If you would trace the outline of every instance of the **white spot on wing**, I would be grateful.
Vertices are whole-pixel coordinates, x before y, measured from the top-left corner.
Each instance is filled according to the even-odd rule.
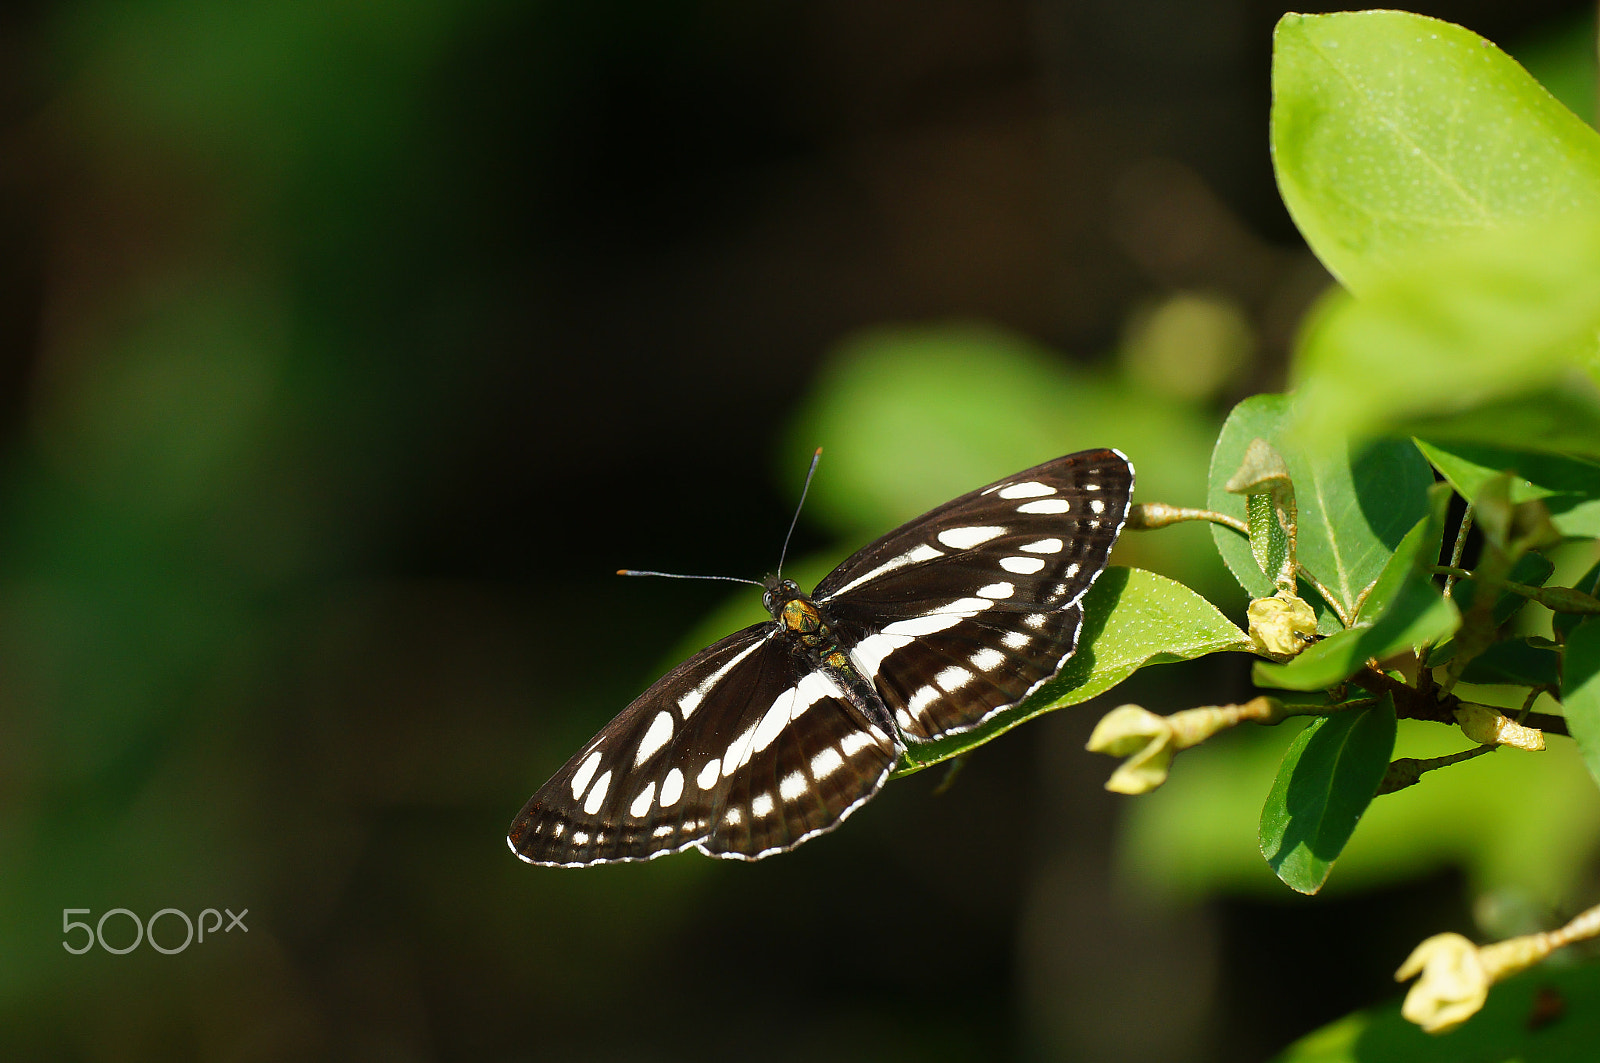
[[[920,545],[880,565],[823,598],[818,600],[826,601],[896,569],[909,565],[931,560],[945,556],[943,552],[929,545]]]
[[[680,696],[677,700],[682,717],[686,720],[702,701],[711,688],[717,683],[735,666],[764,644],[766,640],[762,639],[743,650],[724,664],[689,691]]]
[[[885,657],[896,650],[910,644],[914,632],[902,632],[889,630],[907,624],[914,624],[918,621],[902,621],[891,625],[883,632],[867,636],[854,646],[850,652],[858,672],[869,679],[875,678]],[[932,629],[938,630],[959,622],[960,617],[954,617]],[[941,616],[940,621],[947,619]],[[929,618],[918,618],[923,621]]]
[[[910,728],[913,724],[913,721],[906,709],[899,709],[896,714],[896,720],[902,729]]]
[[[727,777],[749,760],[752,751],[751,744],[755,731],[763,721],[758,721],[730,743],[723,755],[722,776]]]
[[[938,673],[934,678],[935,683],[945,691],[952,692],[971,681],[973,673],[966,669],[958,666],[950,666]]]
[[[698,775],[696,780],[698,787],[702,790],[709,790],[715,783],[720,774],[721,766],[720,758],[712,758],[702,769]]]
[[[982,598],[962,598],[939,608],[936,612],[941,613],[954,613],[966,616],[989,609],[994,605],[993,601]]]
[[[798,700],[799,686],[789,688],[780,693],[757,726],[751,738],[750,752],[759,752],[767,748],[787,724]],[[746,752],[744,760],[749,756]]]
[[[731,807],[726,812],[724,816],[724,822],[729,825],[738,825],[742,820],[742,813],[740,809],[736,807]]]
[[[634,766],[638,767],[660,750],[673,735],[673,718],[667,711],[660,711],[655,717],[641,742],[635,757]]]
[[[1018,574],[1033,574],[1039,572],[1044,566],[1044,562],[1041,558],[1029,557],[1007,557],[1000,560],[1000,566],[1008,571]]]
[[[1016,631],[1008,631],[1002,638],[1002,643],[1008,648],[1015,650],[1020,650],[1024,648],[1029,644],[1031,640],[1026,634]]]
[[[1046,538],[1019,548],[1024,552],[1052,554],[1059,552],[1064,546],[1063,540],[1059,538]]]
[[[868,732],[857,731],[846,734],[840,741],[840,748],[844,755],[849,757],[866,748],[875,744],[873,739]]]
[[[659,802],[662,807],[666,808],[675,804],[683,794],[684,778],[682,773],[678,768],[673,768],[662,781]]]
[[[669,835],[676,829],[674,825],[670,823],[658,825],[652,832],[652,836],[656,838],[663,838]]]
[[[1024,503],[1017,507],[1017,512],[1029,514],[1055,514],[1066,513],[1071,509],[1068,501],[1061,499],[1042,499]]]
[[[962,527],[947,529],[939,533],[937,537],[940,543],[957,550],[970,549],[1006,533],[1006,528],[985,526],[986,527]]]
[[[973,665],[982,671],[990,671],[996,668],[1005,661],[1005,655],[991,647],[985,647],[972,654],[969,659]]]
[[[795,689],[795,695],[789,714],[789,720],[796,720],[815,703],[828,697],[843,697],[842,693],[829,675],[824,672],[818,671],[810,673],[801,680]]]
[[[781,780],[779,786],[779,795],[786,802],[794,801],[807,791],[807,782],[803,773],[797,771],[788,775]]]
[[[1014,584],[1007,582],[999,582],[981,587],[977,592],[979,596],[996,600],[1010,598],[1015,592]]]
[[[893,622],[885,627],[879,636],[870,636],[857,645],[854,651],[859,654],[869,641],[886,636],[906,639],[924,636],[954,626],[967,617],[959,613],[937,612],[930,614]],[[897,646],[884,649],[878,654],[880,659]],[[896,645],[905,645],[904,640]]]
[[[751,812],[758,817],[765,817],[771,815],[775,808],[774,800],[770,792],[765,792],[754,797],[751,801]]]
[[[607,770],[596,781],[583,806],[583,811],[588,815],[595,815],[598,811],[608,790],[613,771]]]
[[[1105,510],[1105,503],[1100,499],[1097,498],[1090,501],[1090,509],[1096,514],[1102,514]]]
[[[637,796],[630,806],[629,811],[630,815],[636,818],[641,818],[646,815],[654,799],[656,783],[652,780]]]
[[[589,783],[598,767],[601,757],[601,752],[597,749],[588,756],[570,781],[575,800],[581,798]]]
[[[812,776],[820,781],[843,766],[843,759],[838,751],[828,746],[812,757],[810,765]]]
[[[1024,623],[1028,626],[1037,629],[1043,627],[1048,620],[1048,614],[1042,613],[1030,614],[1024,618]]]
[[[909,712],[918,717],[922,716],[931,705],[940,697],[940,691],[932,686],[923,686],[916,691],[908,701],[907,708]]]
[[[1007,499],[1034,498],[1056,494],[1056,489],[1048,485],[1032,481],[1026,481],[1009,485],[1001,489],[998,493],[999,497]]]

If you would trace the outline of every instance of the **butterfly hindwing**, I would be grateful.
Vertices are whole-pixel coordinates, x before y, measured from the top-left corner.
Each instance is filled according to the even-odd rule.
[[[564,866],[646,859],[693,846],[717,855],[754,859],[834,826],[880,788],[899,752],[894,736],[870,725],[826,677],[803,665],[768,622],[742,630],[692,657],[650,688],[591,740],[528,801],[507,837],[514,852],[527,862]]]

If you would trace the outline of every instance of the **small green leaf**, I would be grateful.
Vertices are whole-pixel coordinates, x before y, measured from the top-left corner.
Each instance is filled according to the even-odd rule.
[[[1481,684],[1514,684],[1524,686],[1543,686],[1554,688],[1559,684],[1559,655],[1552,647],[1531,644],[1527,639],[1513,639],[1496,643],[1477,656],[1466,666],[1461,675],[1463,681]]]
[[[1592,776],[1600,783],[1600,618],[1591,617],[1581,621],[1568,634],[1563,651],[1561,688],[1563,705],[1569,729]]]
[[[1523,555],[1513,566],[1508,577],[1509,581],[1531,586],[1543,586],[1553,573],[1554,565],[1542,554],[1531,552]],[[1503,624],[1528,603],[1528,598],[1504,590],[1496,600],[1492,613],[1493,621],[1496,626]],[[1464,612],[1470,608],[1475,598],[1479,584],[1476,580],[1462,579],[1454,583],[1453,596],[1458,608]]]
[[[1212,456],[1207,505],[1210,509],[1244,518],[1244,500],[1225,489],[1254,438],[1263,438],[1280,451],[1295,488],[1298,517],[1297,561],[1330,589],[1347,615],[1353,615],[1360,593],[1379,576],[1402,537],[1427,512],[1426,491],[1434,480],[1425,460],[1409,444],[1396,440],[1376,440],[1351,457],[1341,445],[1311,452],[1290,440],[1291,400],[1284,395],[1255,395],[1235,405],[1219,434]],[[1233,575],[1253,598],[1270,597],[1278,589],[1256,564],[1249,542],[1227,528],[1212,526],[1213,540]],[[1312,589],[1303,587],[1301,596],[1315,605],[1321,601]],[[1319,630],[1336,631],[1343,625],[1324,619]]]
[[[1364,710],[1349,710],[1313,720],[1290,744],[1261,814],[1258,840],[1262,854],[1283,883],[1302,893],[1315,894],[1327,880],[1331,868],[1378,789],[1388,767],[1396,736],[1396,717],[1392,701],[1387,699]]]
[[[961,754],[1038,715],[1085,701],[1115,686],[1142,666],[1187,660],[1217,652],[1250,650],[1249,638],[1222,615],[1212,604],[1181,584],[1144,570],[1114,567],[1104,573],[1083,600],[1085,616],[1077,650],[1057,675],[1022,703],[1002,713],[974,731],[907,749],[898,770],[903,775]]]
[[[1238,469],[1224,486],[1229,493],[1245,496],[1250,546],[1258,566],[1280,592],[1294,593],[1297,578],[1296,557],[1297,510],[1292,479],[1279,452],[1263,438],[1252,439]]]
[[[1561,534],[1572,537],[1600,537],[1600,464],[1566,456],[1489,445],[1418,439],[1416,445],[1433,465],[1463,497],[1475,502],[1482,485],[1504,470],[1516,475],[1510,486],[1510,501],[1514,504],[1541,498],[1549,511],[1551,522]]]
[[[1292,544],[1281,520],[1272,495],[1264,493],[1246,495],[1247,524],[1251,550],[1259,568],[1279,589],[1292,590],[1294,586],[1294,560]]]
[[[1455,604],[1441,596],[1428,577],[1426,567],[1437,557],[1442,531],[1442,507],[1437,504],[1445,500],[1446,489],[1432,491],[1436,507],[1406,535],[1384,569],[1363,606],[1357,625],[1320,641],[1286,664],[1255,662],[1253,678],[1258,685],[1296,690],[1316,690],[1333,686],[1358,671],[1369,657],[1383,658],[1426,642],[1436,641],[1451,633],[1460,621]]]
[[[1573,584],[1574,589],[1600,598],[1600,562],[1598,562]],[[1558,637],[1567,637],[1583,618],[1572,614],[1558,614],[1553,617],[1552,624]]]
[[[1317,256],[1350,290],[1364,296],[1403,259],[1421,248],[1453,244],[1464,236],[1521,221],[1552,219],[1577,210],[1600,211],[1600,137],[1546,92],[1517,63],[1485,39],[1459,26],[1397,10],[1319,15],[1286,14],[1275,28],[1271,143],[1279,187],[1291,215]],[[1379,349],[1373,356],[1393,359],[1394,353]]]

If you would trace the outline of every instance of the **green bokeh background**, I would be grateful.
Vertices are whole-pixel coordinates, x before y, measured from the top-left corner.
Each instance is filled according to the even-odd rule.
[[[0,17],[0,1000],[0,1055],[65,1060],[1261,1059],[1316,1024],[1389,994],[1394,957],[1427,932],[1466,926],[1475,895],[1535,921],[1592,879],[1593,854],[1550,839],[1594,838],[1600,814],[1578,763],[1503,783],[1538,790],[1539,834],[1415,839],[1415,805],[1373,809],[1324,898],[1287,897],[1251,846],[1284,732],[1230,736],[1146,802],[1103,794],[1108,765],[1080,748],[1097,712],[1128,699],[1164,711],[1243,695],[1248,662],[1217,658],[1142,674],[1106,699],[1034,722],[983,749],[941,797],[936,771],[897,782],[842,831],[752,867],[688,857],[575,873],[526,868],[504,849],[504,827],[537,784],[705,630],[724,600],[717,586],[615,579],[619,565],[756,576],[772,566],[810,450],[827,450],[797,541],[797,572],[816,573],[895,522],[988,479],[1078,447],[1118,445],[1137,463],[1140,500],[1202,505],[1212,438],[1233,400],[1282,386],[1294,323],[1326,281],[1277,202],[1265,145],[1270,29],[1280,10],[1233,0],[972,5],[448,2],[444,0],[16,4]],[[1426,5],[1505,44],[1584,118],[1594,115],[1593,27],[1578,4]],[[62,910],[228,908],[250,926],[172,955],[63,951]],[[1245,605],[1202,527],[1127,537],[1116,558],[1188,582],[1238,619]],[[1284,979],[1284,941],[1323,961]],[[1507,758],[1482,758],[1482,773],[1518,773]]]

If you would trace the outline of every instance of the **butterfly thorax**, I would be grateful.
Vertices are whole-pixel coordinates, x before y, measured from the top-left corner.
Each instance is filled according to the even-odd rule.
[[[837,652],[841,663],[845,660],[842,651],[838,648],[836,636],[816,603],[803,593],[793,581],[768,577],[764,582],[764,604],[782,631],[796,639],[800,645],[813,654],[825,658]]]
[[[837,633],[817,604],[792,581],[768,577],[764,582],[764,602],[779,628],[789,637],[793,651],[807,660],[813,668],[826,672],[850,703],[886,730],[892,729],[889,714],[871,683],[862,676],[842,644]]]

